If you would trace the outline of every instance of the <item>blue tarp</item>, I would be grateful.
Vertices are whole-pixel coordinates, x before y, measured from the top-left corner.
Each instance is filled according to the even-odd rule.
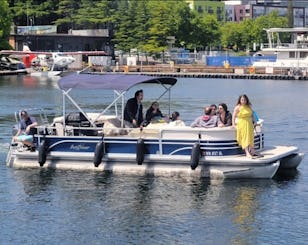
[[[266,60],[269,61],[276,61],[276,56],[274,55],[272,56],[254,56],[256,57],[250,56],[207,56],[206,59],[206,64],[209,66],[224,66],[224,62],[229,61],[227,62],[231,65],[229,66],[242,66],[247,67],[252,65],[254,61]]]

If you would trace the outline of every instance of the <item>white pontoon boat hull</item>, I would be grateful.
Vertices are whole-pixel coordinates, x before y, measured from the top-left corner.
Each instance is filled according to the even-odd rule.
[[[297,166],[302,159],[303,155],[296,153],[298,148],[294,147],[277,146],[277,147],[265,149],[259,152],[263,157],[252,159],[242,156],[215,157],[211,156],[201,157],[198,167],[192,171],[190,164],[191,156],[160,156],[150,155],[144,158],[144,162],[139,166],[136,161],[136,154],[108,154],[103,157],[102,162],[97,168],[93,163],[94,153],[84,153],[76,154],[59,152],[48,155],[44,167],[62,169],[90,170],[101,171],[111,171],[114,173],[137,174],[149,174],[163,176],[177,175],[219,178],[272,178],[275,174],[280,166],[280,162],[288,163],[290,157],[292,166]],[[17,168],[36,168],[40,167],[38,160],[38,152],[32,152],[28,151],[20,152],[12,149],[7,160],[7,166]]]
[[[19,168],[24,167],[44,167],[68,169],[111,171],[117,173],[133,174],[182,175],[217,178],[272,178],[279,168],[297,168],[304,155],[299,153],[297,147],[287,146],[264,147],[264,135],[262,131],[263,120],[259,120],[255,128],[254,137],[254,148],[259,155],[252,159],[245,156],[243,149],[237,144],[235,127],[195,128],[187,126],[175,126],[167,122],[159,123],[152,123],[141,129],[125,127],[122,115],[116,113],[124,110],[124,94],[132,87],[138,84],[148,83],[159,84],[165,89],[163,93],[169,92],[170,101],[170,89],[176,82],[176,78],[156,77],[137,75],[118,75],[112,74],[98,75],[80,73],[66,76],[60,79],[58,83],[63,95],[63,116],[54,118],[51,124],[43,120],[34,136],[37,151],[31,152],[12,142],[7,158],[7,166]],[[114,100],[100,113],[89,113],[82,110],[69,94],[72,89],[102,89],[114,92]],[[68,99],[79,111],[67,113],[65,105]],[[106,111],[114,106],[116,115],[106,115]],[[121,107],[117,108],[117,102],[121,102]],[[17,117],[20,113],[15,114],[17,122]]]

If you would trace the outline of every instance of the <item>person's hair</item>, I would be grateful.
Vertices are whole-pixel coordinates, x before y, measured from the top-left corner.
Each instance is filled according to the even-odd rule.
[[[20,112],[20,116],[24,116],[28,115],[27,111],[23,110]]]
[[[213,108],[213,106],[216,110],[217,109],[217,105],[216,104],[212,104],[209,106]]]
[[[179,112],[175,111],[172,113],[170,120],[171,118],[171,122],[172,121],[178,120],[177,119],[179,116],[180,115]]]
[[[155,105],[155,104],[159,105],[160,104],[156,101],[154,101],[153,103],[152,101],[151,107]]]
[[[227,105],[224,103],[220,103],[219,106],[221,106],[224,110],[226,113],[228,110]]]
[[[137,90],[135,93],[135,98],[137,98],[140,93],[144,93],[143,92],[142,88],[141,90]]]
[[[205,110],[205,115],[210,115],[212,112],[212,107],[210,106],[208,107],[206,107]]]
[[[243,97],[246,99],[248,107],[249,106],[251,106],[251,103],[247,95],[245,94],[243,94],[239,96],[237,103],[237,105],[241,104],[240,99],[241,101],[242,96]]]

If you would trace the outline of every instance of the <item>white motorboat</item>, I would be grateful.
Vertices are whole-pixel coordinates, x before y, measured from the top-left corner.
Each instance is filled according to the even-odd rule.
[[[268,38],[268,45],[261,50],[261,51],[257,53],[258,61],[253,62],[253,67],[260,67],[281,68],[288,69],[297,73],[302,71],[307,72],[308,62],[308,28],[271,28],[266,30]],[[279,36],[279,34],[284,34],[289,32],[293,37],[294,40],[293,43],[281,43]],[[273,55],[274,53],[277,57],[275,61],[270,60],[266,59],[262,59],[262,56],[266,57],[266,55]]]
[[[217,178],[272,178],[279,168],[296,168],[300,163],[303,157],[296,146],[264,146],[263,120],[259,120],[255,132],[255,148],[260,156],[253,159],[246,157],[236,140],[236,129],[232,127],[218,128],[192,128],[188,126],[172,126],[167,122],[152,123],[143,129],[126,127],[123,118],[125,95],[127,91],[136,85],[151,83],[161,85],[164,90],[163,95],[169,92],[170,101],[170,90],[177,82],[176,78],[164,77],[156,77],[128,74],[88,74],[80,73],[66,76],[57,81],[63,95],[63,112],[62,116],[57,117],[49,124],[44,116],[34,137],[37,145],[36,151],[32,152],[24,149],[20,144],[12,143],[9,150],[6,163],[11,167],[43,167],[108,171],[123,173],[165,175],[182,175]],[[72,96],[71,91],[77,89],[107,90],[115,94],[114,100],[99,113],[88,112],[81,108]],[[67,112],[66,100],[70,101],[79,112]],[[15,119],[19,120],[17,112]],[[114,114],[108,114],[111,110]]]

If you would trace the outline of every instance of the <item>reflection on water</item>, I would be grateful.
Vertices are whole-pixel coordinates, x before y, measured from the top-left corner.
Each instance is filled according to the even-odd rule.
[[[115,240],[119,244],[124,244],[128,241],[134,243],[155,244],[159,241],[174,241],[171,243],[190,244],[227,244],[231,242],[235,244],[256,244],[258,230],[266,229],[256,216],[260,215],[262,203],[271,203],[270,192],[277,182],[273,180],[247,181],[228,180],[217,182],[204,178],[189,178],[175,177],[171,178],[147,176],[116,175],[109,172],[83,172],[64,170],[40,169],[12,170],[14,184],[8,187],[8,193],[15,193],[9,199],[10,207],[6,212],[2,213],[7,219],[0,227],[6,230],[6,237],[17,234],[13,242],[30,241],[38,236],[34,232],[39,226],[42,233],[56,232],[58,238],[63,242],[70,242],[78,233],[81,237],[77,244],[104,238],[107,244]],[[15,222],[22,222],[27,225],[21,225],[18,232],[10,230]],[[42,243],[50,241],[48,236],[41,239]],[[208,243],[203,243],[205,233]]]
[[[238,196],[234,207],[233,207],[235,215],[234,222],[235,224],[239,226],[240,233],[236,236],[235,235],[234,242],[237,244],[245,244],[245,237],[253,237],[255,230],[253,226],[255,223],[255,215],[258,208],[258,205],[256,197],[256,190],[252,188],[249,188],[245,187],[247,188],[241,188],[238,194]]]
[[[44,169],[34,170],[14,170],[14,177],[20,188],[14,209],[19,212],[30,228],[44,221],[49,223],[48,229],[54,230],[60,228],[64,228],[66,223],[72,223],[79,219],[78,226],[86,233],[93,234],[93,229],[101,235],[108,233],[115,235],[118,242],[133,241],[141,241],[152,244],[158,241],[168,240],[190,242],[196,237],[201,237],[205,229],[211,230],[213,225],[221,226],[221,236],[210,235],[211,241],[226,242],[231,239],[236,240],[240,239],[225,231],[239,229],[242,241],[246,241],[244,237],[253,229],[249,228],[256,211],[254,188],[232,181],[225,183],[212,183],[207,179],[169,178],[146,176],[134,176],[116,175],[106,172],[102,173],[92,172],[82,173],[82,179],[77,171],[69,171]],[[58,217],[63,217],[66,221],[53,220]],[[196,227],[193,225],[196,221],[200,225]],[[93,222],[98,226],[91,225],[87,222]],[[68,236],[59,232],[60,237]],[[220,217],[221,215],[226,216],[222,221]],[[241,188],[238,193],[236,188]],[[19,206],[23,202],[23,207]],[[33,204],[36,208],[32,209]],[[177,239],[172,237],[176,235]]]

